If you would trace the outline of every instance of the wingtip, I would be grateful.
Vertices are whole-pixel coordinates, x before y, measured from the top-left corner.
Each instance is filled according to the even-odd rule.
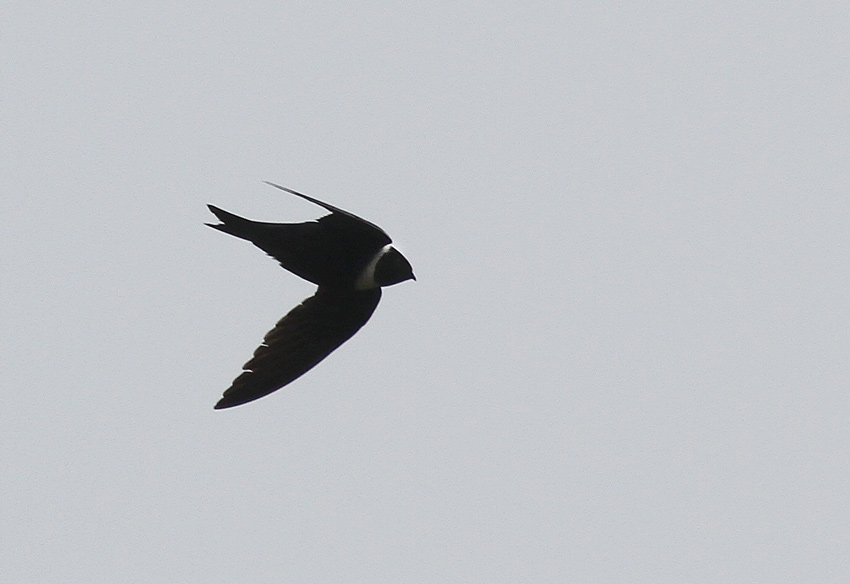
[[[304,197],[306,196],[300,193],[288,188],[269,181],[261,181],[268,185],[278,189],[298,196]]]
[[[265,394],[258,396],[247,396],[243,394],[237,393],[235,395],[228,389],[216,404],[213,410],[219,410],[226,409],[246,404],[257,399]]]
[[[218,401],[214,407],[214,410],[221,410],[230,408],[241,404],[244,402],[232,402],[225,397],[223,397]]]

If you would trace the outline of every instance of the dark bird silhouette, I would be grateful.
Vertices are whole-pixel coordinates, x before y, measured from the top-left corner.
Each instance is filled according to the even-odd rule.
[[[223,409],[253,401],[287,385],[311,369],[357,332],[370,318],[381,298],[381,288],[415,278],[411,266],[405,257],[392,246],[390,237],[379,227],[344,210],[279,185],[266,183],[323,207],[331,213],[316,220],[294,224],[257,222],[237,216],[212,205],[207,206],[222,223],[208,225],[218,230],[249,241],[278,261],[282,267],[318,286],[316,293],[286,314],[265,337],[262,343],[214,408]]]

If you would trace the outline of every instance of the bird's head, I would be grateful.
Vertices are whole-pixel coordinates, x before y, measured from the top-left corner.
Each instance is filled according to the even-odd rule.
[[[379,258],[375,266],[374,277],[375,283],[382,287],[399,283],[408,280],[416,280],[411,266],[407,259],[397,250],[393,246],[388,246],[385,251]]]

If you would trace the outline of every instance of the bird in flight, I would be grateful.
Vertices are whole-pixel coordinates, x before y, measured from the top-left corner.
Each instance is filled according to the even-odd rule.
[[[379,227],[348,212],[288,188],[266,182],[271,186],[300,197],[324,208],[331,213],[313,221],[292,224],[257,222],[237,216],[212,205],[207,206],[221,223],[206,225],[223,232],[250,241],[280,263],[283,268],[317,285],[316,293],[286,314],[266,336],[214,409],[224,409],[250,402],[282,388],[311,369],[357,332],[370,318],[381,298],[381,288],[415,278],[411,266],[405,257],[392,246],[390,237]]]

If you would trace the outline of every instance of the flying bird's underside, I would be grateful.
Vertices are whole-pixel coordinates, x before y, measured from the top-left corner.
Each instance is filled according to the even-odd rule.
[[[293,224],[256,222],[237,216],[212,205],[207,206],[221,223],[206,225],[251,242],[279,262],[282,267],[318,286],[317,292],[287,313],[265,337],[262,343],[215,407],[223,409],[247,403],[282,388],[311,369],[359,330],[370,318],[381,298],[381,288],[415,278],[409,262],[392,246],[390,237],[379,227],[346,211],[279,185],[266,183],[323,207],[331,213],[314,221]]]

